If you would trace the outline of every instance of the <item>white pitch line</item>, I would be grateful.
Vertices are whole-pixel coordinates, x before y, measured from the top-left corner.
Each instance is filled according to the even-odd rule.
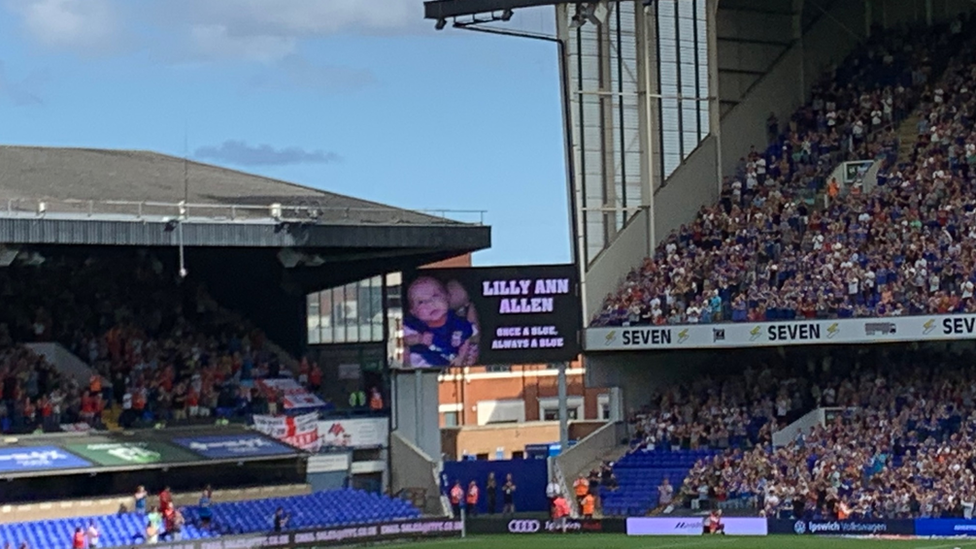
[[[932,546],[921,546],[916,549],[950,549],[955,548],[970,547],[976,545],[976,541],[972,542],[964,543],[959,543],[958,541],[955,543],[947,544]]]
[[[683,543],[674,543],[662,545],[655,545],[649,549],[681,548],[702,545],[724,543],[734,541],[733,539],[725,538],[723,539],[712,539]]]

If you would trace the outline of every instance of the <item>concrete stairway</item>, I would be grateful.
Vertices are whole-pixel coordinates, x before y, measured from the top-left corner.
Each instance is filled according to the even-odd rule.
[[[899,143],[897,163],[910,162],[912,159],[911,155],[918,140],[918,135],[917,124],[919,120],[917,115],[913,113],[902,122],[897,129],[896,133]]]

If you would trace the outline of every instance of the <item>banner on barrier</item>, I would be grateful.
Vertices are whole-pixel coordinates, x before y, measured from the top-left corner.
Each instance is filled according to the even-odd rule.
[[[705,517],[653,517],[647,518],[633,517],[627,519],[626,526],[627,536],[653,536],[657,535],[676,536],[702,536],[704,531]],[[729,535],[750,536],[764,536],[769,533],[768,522],[766,518],[740,517],[723,517],[721,522],[725,527],[725,533]]]
[[[310,413],[297,416],[284,416],[254,415],[254,421],[256,430],[292,446],[307,451],[317,452],[321,446],[318,428],[318,413]]]
[[[916,535],[915,521],[911,520],[784,520],[770,519],[768,529],[770,534],[825,535],[866,535],[875,534],[898,535]]]
[[[950,519],[917,519],[914,521],[915,535],[922,536],[976,536],[976,521],[970,520],[948,518]]]
[[[313,409],[325,407],[325,402],[294,380],[290,378],[276,378],[274,379],[262,379],[257,382],[263,389],[267,393],[273,394],[277,393],[281,394],[285,410],[290,410]]]
[[[858,344],[927,341],[967,340],[976,337],[976,315],[971,314],[898,317],[833,319],[829,320],[802,320],[771,322],[706,324],[667,326],[594,327],[585,329],[584,346],[586,351],[622,351],[686,349],[736,348],[822,344]]]
[[[387,447],[389,438],[389,419],[385,417],[377,417],[373,418],[339,419],[328,419],[317,422],[318,435],[322,445],[329,447],[364,448],[377,447]]]

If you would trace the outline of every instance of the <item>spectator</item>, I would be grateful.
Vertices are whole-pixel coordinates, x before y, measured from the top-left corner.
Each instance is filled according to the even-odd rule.
[[[449,495],[450,501],[455,518],[461,518],[461,504],[465,497],[465,493],[461,485],[460,480],[456,480],[454,485],[451,489]]]
[[[473,479],[469,484],[466,496],[466,511],[468,516],[476,516],[477,512],[477,507],[479,499],[479,489],[475,481]]]
[[[487,507],[488,513],[492,515],[496,512],[497,483],[496,481],[494,472],[490,472],[485,487],[486,491]]]
[[[506,481],[502,488],[503,498],[503,514],[510,516],[515,514],[514,494],[517,488],[513,480],[513,475],[510,473],[506,475]]]

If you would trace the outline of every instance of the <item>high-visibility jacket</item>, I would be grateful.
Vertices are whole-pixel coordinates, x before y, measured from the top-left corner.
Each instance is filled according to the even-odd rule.
[[[574,483],[574,488],[576,496],[580,498],[584,497],[588,493],[589,485],[589,481],[584,478],[578,478]]]
[[[450,500],[452,505],[459,505],[463,497],[464,493],[460,486],[455,485],[450,492]]]
[[[478,501],[479,495],[479,491],[478,486],[474,485],[468,488],[467,495],[467,503],[471,505],[476,505]]]

